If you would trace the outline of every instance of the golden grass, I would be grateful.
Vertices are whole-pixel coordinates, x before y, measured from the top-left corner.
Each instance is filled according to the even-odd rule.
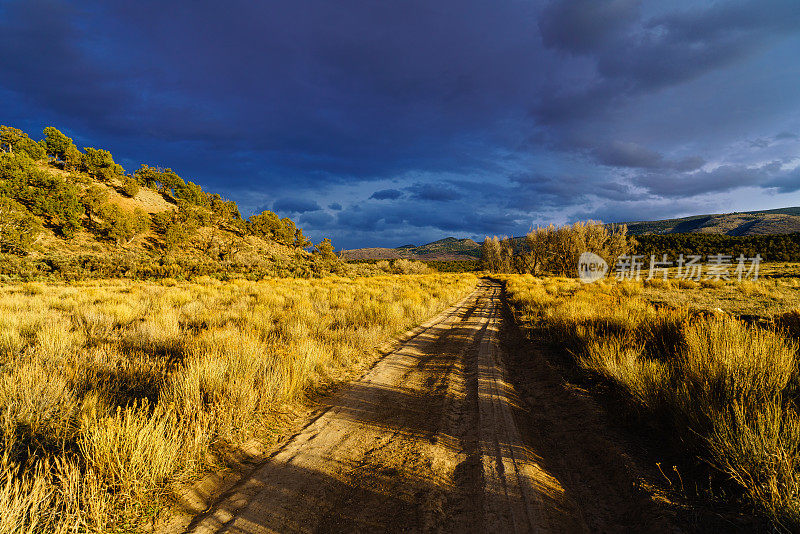
[[[585,286],[568,279],[544,279],[515,275],[505,276],[509,301],[520,324],[568,350],[580,367],[617,385],[629,395],[637,412],[659,420],[682,443],[699,451],[703,459],[739,484],[752,503],[779,524],[792,529],[800,528],[800,416],[796,411],[800,397],[800,379],[798,351],[798,311],[786,311],[768,319],[765,326],[746,323],[720,310],[709,312],[686,307],[654,306],[651,302],[653,291],[663,293],[670,290],[663,284],[604,281]],[[713,303],[724,303],[731,291],[741,296],[777,293],[789,299],[797,287],[792,283],[768,281],[738,287],[725,284],[688,287],[685,292],[718,292]],[[685,291],[678,286],[673,292]]]
[[[363,278],[277,279],[255,282],[237,280],[225,283],[208,278],[182,283],[167,280],[160,283],[98,281],[64,285],[29,284],[0,286],[0,532],[67,532],[135,530],[166,501],[170,491],[215,465],[214,458],[252,439],[269,440],[278,415],[301,403],[311,389],[331,383],[348,370],[373,360],[380,344],[448,306],[475,285],[475,276],[436,274]]]
[[[641,286],[643,296],[652,303],[674,308],[685,307],[701,310],[713,310],[717,307],[730,314],[767,317],[800,308],[800,280],[792,278],[763,278],[758,280],[728,281],[704,280],[700,282],[692,280],[668,280],[669,285],[663,285],[663,280],[645,281]]]

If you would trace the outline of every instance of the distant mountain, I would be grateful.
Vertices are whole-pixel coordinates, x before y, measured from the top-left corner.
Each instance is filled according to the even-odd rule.
[[[409,244],[394,248],[364,248],[348,250],[343,250],[341,254],[343,259],[348,260],[373,259],[390,259],[435,260],[441,261],[454,260],[473,260],[480,257],[480,246],[474,241],[468,238],[460,239],[449,237],[420,246]]]
[[[626,223],[630,235],[685,233],[704,233],[737,236],[786,234],[800,232],[800,207],[789,207],[777,209],[759,211],[701,215],[680,218],[651,221],[639,221]]]
[[[629,235],[691,233],[701,233],[740,236],[788,234],[800,232],[800,207],[789,207],[777,209],[735,213],[698,215],[680,218],[651,221],[635,221],[626,223]],[[346,260],[377,259],[451,260],[468,260],[480,258],[480,245],[471,239],[460,239],[449,237],[423,245],[408,244],[394,248],[362,248],[342,251],[342,258]]]

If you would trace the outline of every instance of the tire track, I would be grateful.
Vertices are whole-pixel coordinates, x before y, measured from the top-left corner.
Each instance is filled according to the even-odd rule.
[[[329,400],[327,408],[304,428],[272,453],[270,459],[243,479],[190,524],[185,532],[255,534],[280,532],[589,532],[582,509],[526,442],[516,421],[527,409],[508,379],[499,333],[502,325],[500,286],[485,280],[466,298],[420,327],[362,378],[350,384]]]

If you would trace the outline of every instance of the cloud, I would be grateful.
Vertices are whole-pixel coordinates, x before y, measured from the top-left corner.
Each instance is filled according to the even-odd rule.
[[[800,166],[790,171],[778,175],[764,183],[763,186],[767,188],[775,188],[780,193],[792,193],[800,190]]]
[[[243,214],[270,201],[272,208],[299,219],[309,233],[330,233],[349,240],[418,242],[441,233],[500,234],[523,230],[533,221],[559,221],[608,206],[639,210],[649,200],[667,209],[669,199],[681,198],[680,209],[699,197],[730,196],[744,209],[751,200],[744,188],[760,188],[768,198],[796,190],[793,174],[766,166],[767,159],[789,164],[796,155],[799,97],[790,73],[796,61],[800,3],[795,0],[666,3],[655,0],[571,0],[491,3],[482,0],[381,2],[307,0],[269,5],[233,0],[225,5],[203,2],[191,6],[147,0],[133,4],[56,0],[0,1],[0,49],[15,51],[0,56],[0,113],[35,135],[51,123],[74,137],[79,145],[110,148],[118,161],[168,166],[208,190],[239,201]]]
[[[626,79],[641,87],[664,87],[693,78],[747,56],[764,47],[765,43],[780,34],[797,30],[800,26],[800,4],[792,0],[772,1],[768,7],[761,1],[752,0],[743,2],[718,3],[706,8],[697,8],[669,13],[643,21],[641,31],[620,36],[620,42],[614,46],[614,53],[605,50],[599,55],[598,70],[606,76]]]
[[[584,53],[592,50],[605,43],[638,18],[640,0],[563,0],[551,2],[543,10],[538,23],[544,46],[574,53]]]
[[[665,173],[661,172],[640,174],[633,179],[636,185],[646,188],[651,193],[664,197],[690,197],[708,193],[729,191],[748,186],[763,186],[779,168],[779,163],[772,162],[754,167],[750,167],[742,165],[722,165],[710,171],[699,171],[687,173]]]
[[[336,220],[334,216],[324,211],[315,211],[303,213],[298,217],[298,223],[302,227],[309,226],[324,232],[324,229],[331,226]]]
[[[578,220],[597,220],[607,223],[616,223],[655,220],[708,213],[712,213],[717,209],[713,205],[694,201],[682,201],[680,211],[676,211],[674,203],[671,199],[661,200],[656,200],[649,198],[644,200],[633,200],[613,201],[591,209],[583,209],[576,212],[573,216]]]
[[[303,213],[317,211],[322,209],[316,201],[297,198],[280,198],[273,203],[273,211],[283,213]]]
[[[548,208],[556,208],[591,202],[590,199],[611,199],[616,200],[629,199],[635,197],[635,193],[628,184],[619,182],[608,176],[584,176],[577,174],[560,174],[548,175],[537,173],[528,173],[511,176],[510,180],[517,185],[504,192],[504,205],[509,208],[521,210],[526,210]]]
[[[411,194],[412,199],[424,201],[447,202],[459,199],[463,195],[451,188],[443,185],[426,183],[422,184],[418,183],[406,188]]]
[[[383,200],[395,200],[400,198],[404,195],[401,191],[394,189],[385,189],[374,192],[370,197],[370,199]]]
[[[583,63],[571,63],[581,74],[569,85],[553,83],[543,92],[534,108],[535,117],[548,124],[562,124],[590,117],[598,117],[617,109],[633,98],[693,80],[748,58],[781,37],[800,30],[800,3],[790,0],[723,2],[685,10],[672,10],[654,17],[645,18],[640,7],[643,2],[628,0],[559,0],[548,4],[543,11],[539,26],[543,42],[548,47],[582,56]],[[576,73],[565,68],[565,72],[575,77]]]
[[[605,165],[622,167],[643,168],[660,168],[663,164],[664,157],[657,152],[653,151],[635,143],[627,143],[615,141],[611,143],[596,149],[594,153],[599,162]]]
[[[671,169],[683,171],[696,170],[705,164],[705,160],[698,156],[692,156],[676,160],[668,160],[661,154],[635,143],[630,143],[615,141],[595,149],[594,154],[597,160],[602,164],[610,166],[646,169]]]

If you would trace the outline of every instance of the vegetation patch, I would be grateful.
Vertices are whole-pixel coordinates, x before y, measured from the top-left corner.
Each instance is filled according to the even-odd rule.
[[[185,283],[165,278],[162,282],[101,281],[60,284],[27,283],[0,286],[0,517],[0,532],[138,531],[167,502],[172,491],[207,469],[218,467],[219,457],[249,440],[270,441],[276,420],[313,391],[377,357],[377,346],[453,303],[472,289],[477,281],[473,275],[432,274],[359,278],[330,277],[315,280],[273,279],[257,282],[199,277]]]
[[[664,287],[652,288],[638,282],[602,281],[587,285],[568,278],[537,278],[530,275],[503,275],[510,303],[517,321],[532,334],[547,340],[572,355],[578,367],[613,384],[630,397],[632,408],[641,416],[656,422],[683,448],[738,485],[749,503],[788,531],[800,528],[800,416],[797,409],[800,374],[798,370],[798,311],[784,308],[760,322],[741,320],[719,309],[711,311],[651,304],[651,291],[665,292]],[[692,287],[691,291],[705,292],[742,291],[763,294],[779,293],[796,303],[798,284],[793,280],[751,283],[738,289]]]

